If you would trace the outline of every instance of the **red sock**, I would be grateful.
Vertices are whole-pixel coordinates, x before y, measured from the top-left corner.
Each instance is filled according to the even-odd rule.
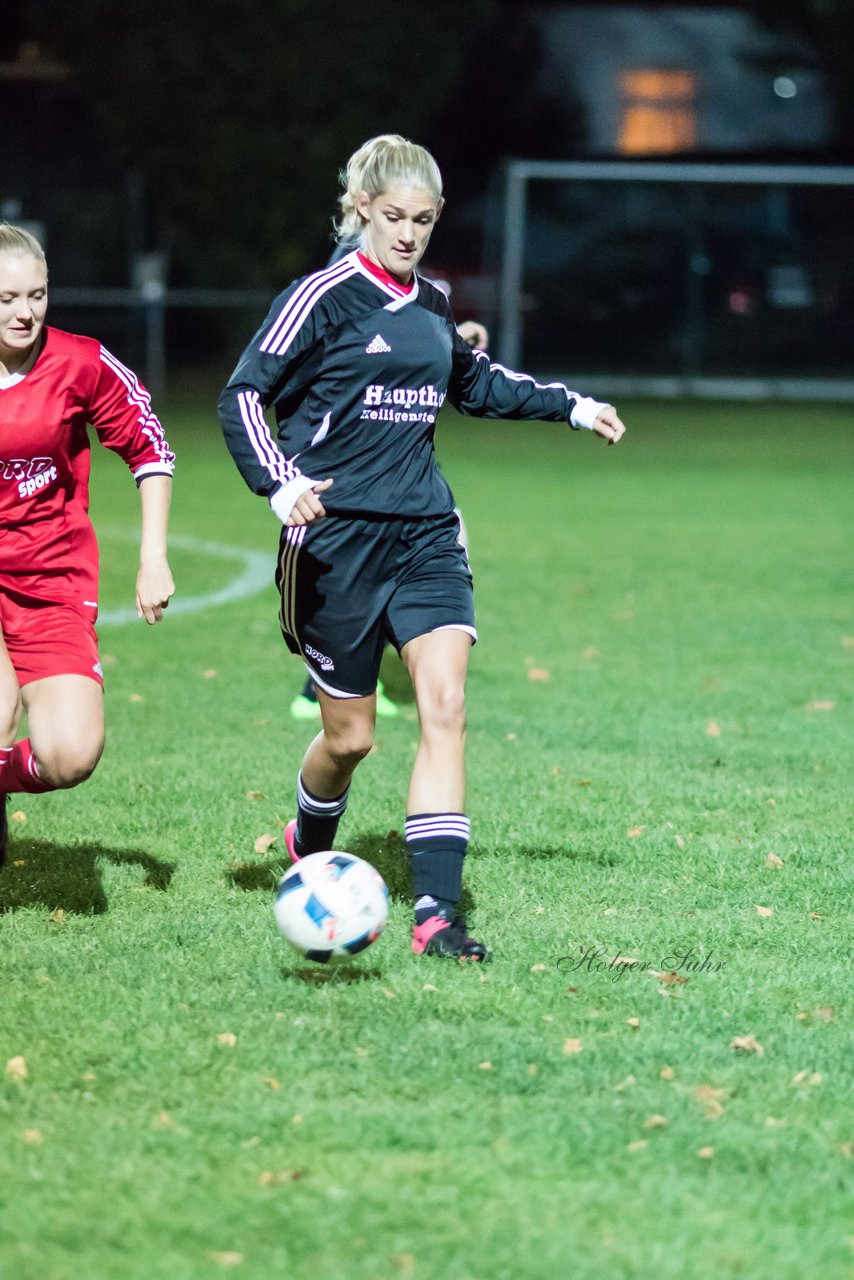
[[[0,794],[13,792],[40,793],[55,790],[54,786],[44,781],[39,774],[30,739],[17,741],[12,747],[0,749]]]

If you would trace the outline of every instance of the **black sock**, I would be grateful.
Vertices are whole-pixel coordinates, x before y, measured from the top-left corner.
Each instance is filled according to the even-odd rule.
[[[296,852],[300,856],[333,849],[338,826],[347,806],[349,787],[338,797],[331,799],[314,796],[305,786],[300,773],[298,780],[298,824],[294,843]]]
[[[416,923],[420,924],[430,917],[439,914],[451,917],[462,893],[462,872],[469,834],[469,819],[463,814],[412,814],[406,819],[405,836],[411,860]]]
[[[308,701],[316,702],[318,701],[315,683],[311,677],[307,675],[301,696],[305,697]]]

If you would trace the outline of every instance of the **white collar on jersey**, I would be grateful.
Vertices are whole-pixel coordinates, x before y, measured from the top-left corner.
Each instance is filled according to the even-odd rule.
[[[22,382],[26,376],[24,373],[16,372],[0,378],[0,390],[8,389]]]

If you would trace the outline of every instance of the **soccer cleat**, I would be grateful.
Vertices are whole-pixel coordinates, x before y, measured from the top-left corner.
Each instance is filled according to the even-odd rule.
[[[468,936],[466,920],[463,915],[458,914],[450,919],[440,915],[430,917],[420,925],[416,924],[413,930],[412,951],[417,954],[426,954],[443,956],[467,961],[482,962],[488,959],[489,952],[485,946]]]
[[[320,719],[321,713],[318,701],[307,697],[304,693],[299,693],[292,701],[290,705],[290,714],[293,719],[300,721],[312,721]]]
[[[293,819],[285,825],[283,836],[285,845],[292,862],[296,863],[301,860],[295,849],[295,841],[298,823],[297,819]]]
[[[376,693],[376,713],[378,717],[389,718],[396,717],[399,713],[399,707],[385,695],[383,683],[378,681]]]
[[[4,794],[0,794],[0,868],[5,864],[6,857],[8,838],[7,796]]]

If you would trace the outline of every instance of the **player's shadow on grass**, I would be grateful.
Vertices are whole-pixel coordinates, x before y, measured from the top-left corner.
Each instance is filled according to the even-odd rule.
[[[612,854],[598,849],[585,849],[566,846],[521,846],[513,849],[513,853],[523,859],[547,861],[562,859],[577,862],[585,862],[600,866],[615,866],[620,860]]]
[[[99,845],[63,847],[45,841],[14,841],[8,852],[6,865],[0,872],[0,915],[32,906],[89,915],[102,914],[108,910],[108,902],[98,866],[98,859],[104,859],[118,866],[132,865],[140,867],[145,873],[142,884],[164,891],[168,888],[175,870],[175,864],[163,862],[140,850],[107,848]]]

